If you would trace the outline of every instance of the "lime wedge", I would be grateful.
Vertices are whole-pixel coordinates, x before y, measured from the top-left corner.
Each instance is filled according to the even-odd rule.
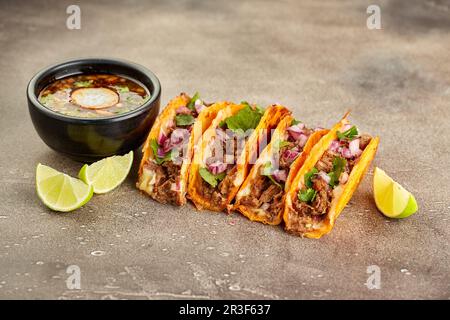
[[[384,171],[379,168],[375,168],[373,181],[374,197],[377,208],[386,216],[392,218],[403,218],[409,216],[417,211],[418,209],[417,203],[413,195],[406,190],[400,185],[387,175]]]
[[[95,193],[100,194],[106,193],[112,190],[121,184],[127,176],[131,168],[133,161],[133,151],[130,151],[129,153],[123,156],[114,156],[103,159],[89,165],[85,164],[81,169],[79,173],[79,178],[88,184],[93,185],[94,191]]]
[[[36,188],[38,196],[46,206],[55,211],[66,212],[74,210],[86,204],[91,198],[93,194],[93,187],[86,184],[80,180],[69,176],[49,167],[38,163],[36,170]]]
[[[413,195],[411,194],[407,205],[404,211],[398,216],[395,218],[404,218],[408,217],[418,211],[418,205]]]

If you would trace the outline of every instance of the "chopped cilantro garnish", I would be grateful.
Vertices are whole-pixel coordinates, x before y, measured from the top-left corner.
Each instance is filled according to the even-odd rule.
[[[151,139],[150,142],[150,146],[152,150],[154,156],[157,157],[157,151],[159,147],[158,143],[157,143],[156,139]]]
[[[192,111],[196,110],[195,109],[195,101],[201,98],[200,97],[200,96],[198,92],[196,92],[187,105],[187,109],[188,108]]]
[[[176,115],[175,120],[176,118],[176,125],[179,126],[185,126],[193,124],[195,122],[195,118],[192,115],[188,114],[178,114],[180,115]]]
[[[128,87],[126,86],[117,86],[116,89],[119,93],[126,93],[130,91]]]
[[[291,144],[291,142],[287,141],[280,141],[279,143],[279,147],[280,149],[284,147],[292,145]]]
[[[41,96],[39,100],[43,105],[44,103],[44,105],[52,101],[53,99],[54,101],[54,97],[53,94],[48,94],[44,96]]]
[[[293,119],[291,123],[291,127],[292,126],[296,125],[303,122],[300,121],[295,119]]]
[[[313,175],[318,173],[317,167],[316,169],[315,167],[310,170],[310,171],[306,173],[304,177],[304,181],[305,185],[309,188],[312,188],[312,184],[313,185],[311,180]]]
[[[334,187],[339,183],[339,178],[341,174],[344,170],[347,163],[347,160],[343,158],[339,157],[335,157],[333,160],[333,168],[331,172],[327,174],[330,178],[329,186]]]
[[[215,175],[210,172],[207,168],[203,167],[199,169],[199,173],[200,175],[203,179],[204,180],[213,187],[215,188],[217,186],[218,182],[223,180],[225,178],[226,174],[226,172],[225,171],[221,173]]]
[[[298,192],[298,197],[300,201],[309,203],[313,202],[316,196],[317,192],[317,191],[311,188],[307,188],[306,190],[300,190],[299,194]]]
[[[337,131],[337,136],[339,140],[347,139],[351,140],[352,139],[356,136],[358,135],[358,131],[356,127],[357,126],[352,126],[351,128],[343,132]]]
[[[156,157],[155,160],[158,165],[160,165],[165,162],[168,161],[172,161],[175,156],[174,154],[175,150],[175,149],[170,150],[172,151],[167,152],[165,156],[161,158],[160,157]]]
[[[248,103],[241,103],[246,105],[245,107],[238,111],[235,115],[231,116],[224,120],[220,122],[219,126],[224,127],[226,123],[227,128],[235,132],[244,132],[250,129],[255,129],[259,123],[263,114],[263,110],[257,107],[253,109]]]

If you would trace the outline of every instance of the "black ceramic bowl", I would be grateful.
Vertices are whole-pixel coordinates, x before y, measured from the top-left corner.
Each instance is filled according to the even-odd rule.
[[[117,154],[124,154],[139,147],[144,141],[159,112],[161,87],[158,78],[149,70],[139,65],[133,63],[117,60],[94,58],[88,58],[69,61],[50,66],[36,74],[30,81],[27,88],[27,94],[29,111],[34,127],[41,138],[49,147],[78,161],[91,162],[101,158]],[[130,112],[112,117],[96,118],[83,118],[67,116],[53,111],[42,105],[38,100],[38,95],[42,89],[55,80],[70,76],[82,74],[91,74],[93,73],[116,74],[136,80],[142,84],[149,90],[151,97],[145,104]]]

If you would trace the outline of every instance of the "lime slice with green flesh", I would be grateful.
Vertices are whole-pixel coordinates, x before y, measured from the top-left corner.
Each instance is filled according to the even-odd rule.
[[[404,211],[398,216],[395,218],[404,218],[408,217],[418,211],[418,205],[413,195],[411,194],[407,205]]]
[[[76,178],[73,178],[54,169],[39,163],[36,169],[36,188],[38,196],[46,206],[53,210],[63,212],[68,212],[76,209],[87,203],[91,198],[93,194],[93,187]]]
[[[92,185],[95,193],[100,194],[106,193],[112,190],[121,184],[127,176],[131,168],[133,161],[133,151],[130,151],[129,153],[123,156],[114,156],[103,159],[89,165],[85,164],[79,172],[79,178],[88,184]]]
[[[378,168],[375,168],[373,182],[374,196],[377,207],[385,216],[392,218],[402,218],[410,216],[418,210],[418,206],[414,196],[391,178],[382,170]]]

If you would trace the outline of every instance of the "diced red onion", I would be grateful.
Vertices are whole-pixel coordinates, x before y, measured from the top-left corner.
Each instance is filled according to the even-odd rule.
[[[159,147],[157,152],[159,157],[163,157],[164,155],[175,147],[178,147],[183,144],[184,141],[189,138],[190,134],[188,130],[183,128],[179,128],[175,130],[171,133],[170,138],[165,135],[166,134],[161,134],[158,138],[158,143]]]
[[[360,139],[353,139],[349,144],[349,149],[352,155],[352,156],[356,156],[359,150],[360,150],[359,145],[360,147]]]
[[[282,155],[282,157],[290,162],[294,160],[299,154],[298,150],[297,149],[293,149],[291,150],[285,150]]]
[[[343,172],[340,176],[339,178],[339,182],[342,184],[345,184],[347,181],[349,176],[347,172]]]
[[[287,178],[287,174],[286,170],[276,170],[273,172],[273,176],[276,181],[281,182],[285,182]]]
[[[345,158],[352,158],[353,156],[349,148],[345,147],[343,149],[342,147],[341,155]]]
[[[327,184],[329,183],[331,179],[330,176],[323,171],[320,171],[318,174],[319,177],[324,180]]]
[[[202,101],[203,100],[197,99],[194,104],[194,106],[196,110],[197,114],[199,114],[205,107],[205,106]]]
[[[270,205],[271,204],[266,202],[262,204],[260,208],[262,210],[267,211],[265,210],[269,209]]]
[[[329,150],[333,152],[337,152],[340,145],[339,141],[335,140],[333,140],[330,145]]]
[[[298,145],[303,148],[305,145],[308,139],[308,136],[304,134],[300,134],[297,140],[298,140]]]
[[[180,106],[180,107],[176,109],[176,113],[179,114],[191,114],[191,110],[185,106]]]
[[[305,133],[304,132],[303,128],[300,128],[299,126],[300,124],[292,126],[291,126],[286,129],[288,133],[293,139],[298,140],[301,134]],[[304,128],[304,123],[303,126]]]
[[[172,149],[171,141],[172,140],[169,139],[165,140],[163,144],[160,148],[161,150],[162,157],[163,156],[169,151]],[[158,156],[161,156],[159,153],[161,152],[158,150]]]
[[[161,148],[158,148],[157,152],[157,156],[161,158],[162,157],[164,157],[168,150],[166,152],[165,149],[163,147],[159,147]]]
[[[161,132],[158,137],[157,141],[158,145],[162,146],[168,138],[163,132]]]
[[[219,161],[215,161],[214,163],[210,164],[207,166],[209,171],[213,174],[215,175],[224,172],[227,168],[227,164]]]

